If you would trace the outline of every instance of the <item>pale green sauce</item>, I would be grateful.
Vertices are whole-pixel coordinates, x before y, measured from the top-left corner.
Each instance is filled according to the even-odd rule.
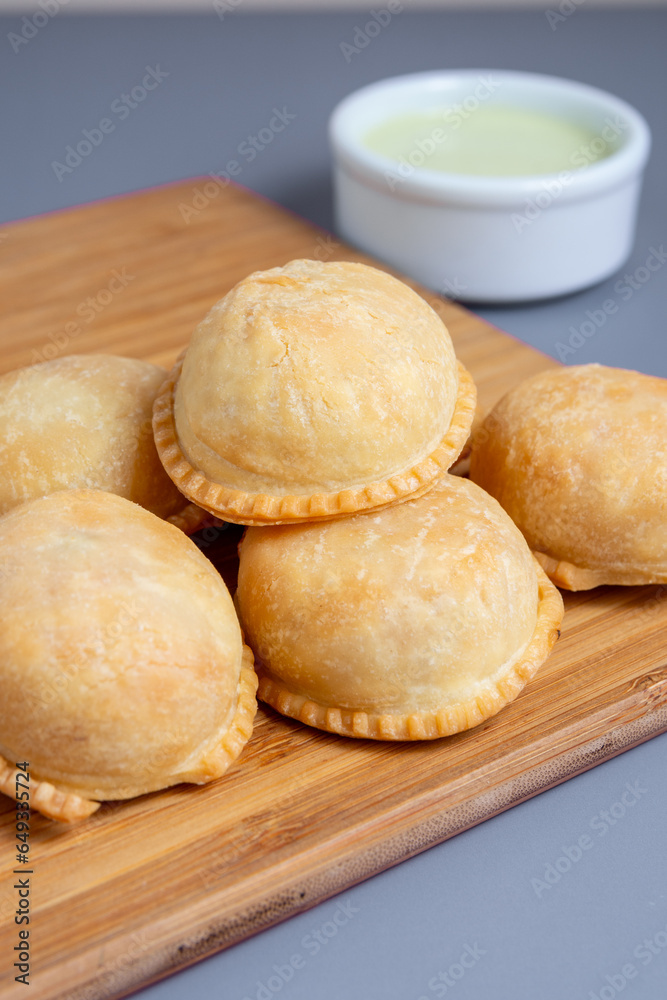
[[[618,137],[608,128],[604,136],[568,119],[521,107],[499,104],[479,105],[469,111],[457,106],[405,113],[391,117],[368,131],[362,141],[370,150],[410,167],[450,173],[485,176],[520,176],[549,174],[581,168],[606,157],[615,150]]]

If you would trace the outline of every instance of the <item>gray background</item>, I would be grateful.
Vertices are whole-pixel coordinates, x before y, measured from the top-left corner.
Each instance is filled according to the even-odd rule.
[[[21,31],[21,17],[0,18],[1,129],[0,220],[4,221],[223,168],[246,137],[268,124],[276,105],[297,116],[252,163],[245,163],[239,182],[326,227],[332,228],[327,118],[335,102],[356,87],[388,75],[438,67],[515,68],[572,77],[615,92],[639,108],[652,126],[654,140],[633,256],[618,276],[583,293],[535,305],[478,309],[490,321],[552,355],[605,299],[614,298],[620,307],[568,362],[602,361],[667,376],[665,336],[666,271],[658,270],[626,300],[614,284],[637,269],[667,238],[665,122],[667,13],[658,11],[592,11],[583,4],[552,30],[543,12],[421,12],[406,9],[348,63],[340,48],[368,18],[368,11],[322,14],[131,17],[74,17],[59,13],[14,53],[7,33]],[[310,934],[329,924],[340,903],[335,899],[142,992],[146,1000],[174,1000],[194,996],[234,1000],[279,996],[292,1000],[417,1000],[442,996],[499,1000],[589,1000],[621,994],[629,1000],[664,1000],[667,991],[667,866],[665,840],[667,813],[666,735],[627,753],[343,894],[350,917],[315,955]],[[50,165],[109,113],[110,105],[157,64],[169,76],[122,122],[84,161],[59,181]],[[547,891],[531,883],[586,833],[594,845]],[[480,958],[452,987],[433,979],[455,963],[467,944]],[[637,781],[638,799],[612,827],[599,818]],[[265,984],[296,953],[306,962],[281,989]],[[620,969],[629,962],[637,973],[622,983]],[[654,955],[641,944],[659,935]]]

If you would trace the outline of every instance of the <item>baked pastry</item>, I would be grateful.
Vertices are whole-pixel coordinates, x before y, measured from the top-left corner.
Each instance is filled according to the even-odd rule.
[[[497,499],[519,527],[545,570],[557,585],[569,590],[584,590],[603,584],[647,584],[667,581],[667,380],[630,371],[593,364],[546,371],[521,383],[497,404],[474,439],[470,477]]]
[[[204,783],[220,776],[238,755],[251,733],[255,706],[256,679],[229,593],[213,566],[181,531],[135,504],[112,494],[94,491],[64,491],[25,503],[0,518],[0,755],[0,789],[13,796],[15,762],[29,761],[31,807],[62,822],[84,818],[97,808],[98,800],[129,798],[182,782]]]
[[[181,495],[163,470],[154,446],[151,421],[153,400],[167,373],[162,368],[142,360],[106,355],[70,355],[0,375],[0,463],[3,473],[0,483],[0,514],[25,501],[67,488],[89,488],[110,491],[140,504],[161,517],[192,515],[184,510],[188,501]],[[190,526],[193,530],[201,519],[201,511]]]
[[[467,480],[447,474],[426,495],[375,513],[366,513],[324,523],[248,528],[240,545],[239,581],[235,599],[246,640],[254,651],[259,677],[259,697],[283,714],[342,735],[387,740],[433,739],[475,726],[513,700],[546,657],[556,639],[563,612],[562,598],[536,563],[519,531],[493,499]]]
[[[456,360],[449,334],[435,311],[409,287],[386,273],[358,263],[295,260],[282,267],[253,273],[234,287],[200,323],[185,354],[156,399],[154,421],[156,445],[166,469],[180,490],[198,505],[228,521],[249,524],[277,523],[336,518],[362,509],[379,508],[425,491],[457,459],[472,424],[476,394],[471,378]]]
[[[458,457],[448,471],[451,474],[468,477],[470,468],[470,458],[472,450],[472,443],[482,424],[485,416],[485,412],[479,403],[477,403],[469,435]]]

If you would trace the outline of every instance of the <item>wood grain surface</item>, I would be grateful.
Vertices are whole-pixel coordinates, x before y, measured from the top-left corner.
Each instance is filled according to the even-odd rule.
[[[70,829],[35,815],[31,820],[32,942],[31,1000],[94,1000],[117,997],[256,932],[667,729],[666,587],[608,588],[567,596],[563,635],[552,656],[516,702],[473,731],[426,744],[390,744],[349,740],[312,730],[260,708],[253,736],[237,765],[221,780],[203,788],[183,786],[123,803],[107,803],[89,820]],[[2,271],[0,371],[69,353],[104,352],[143,357],[169,366],[206,310],[246,273],[298,258],[364,259],[313,227],[247,191],[195,180],[5,226],[0,244]],[[458,355],[475,377],[483,406],[488,408],[509,386],[554,363],[457,306],[430,298],[450,328]],[[10,966],[17,938],[14,804],[0,795],[0,968],[3,998],[28,996]],[[233,585],[236,528],[208,532],[199,542]]]

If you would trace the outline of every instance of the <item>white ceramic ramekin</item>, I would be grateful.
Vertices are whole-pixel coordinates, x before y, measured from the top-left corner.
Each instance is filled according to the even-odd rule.
[[[469,301],[501,303],[532,300],[576,291],[606,278],[624,264],[632,248],[642,174],[650,149],[650,131],[644,118],[627,103],[599,89],[568,80],[536,74],[497,70],[455,70],[426,72],[387,79],[358,90],[343,100],[331,114],[330,135],[334,158],[335,215],[338,231],[344,239],[436,290]],[[595,138],[578,152],[571,169],[548,175],[521,177],[493,177],[443,173],[422,168],[424,156],[417,146],[401,164],[367,148],[362,141],[369,128],[398,113],[448,106],[461,116],[473,115],[478,106],[492,102],[528,108],[562,116],[588,127]]]

